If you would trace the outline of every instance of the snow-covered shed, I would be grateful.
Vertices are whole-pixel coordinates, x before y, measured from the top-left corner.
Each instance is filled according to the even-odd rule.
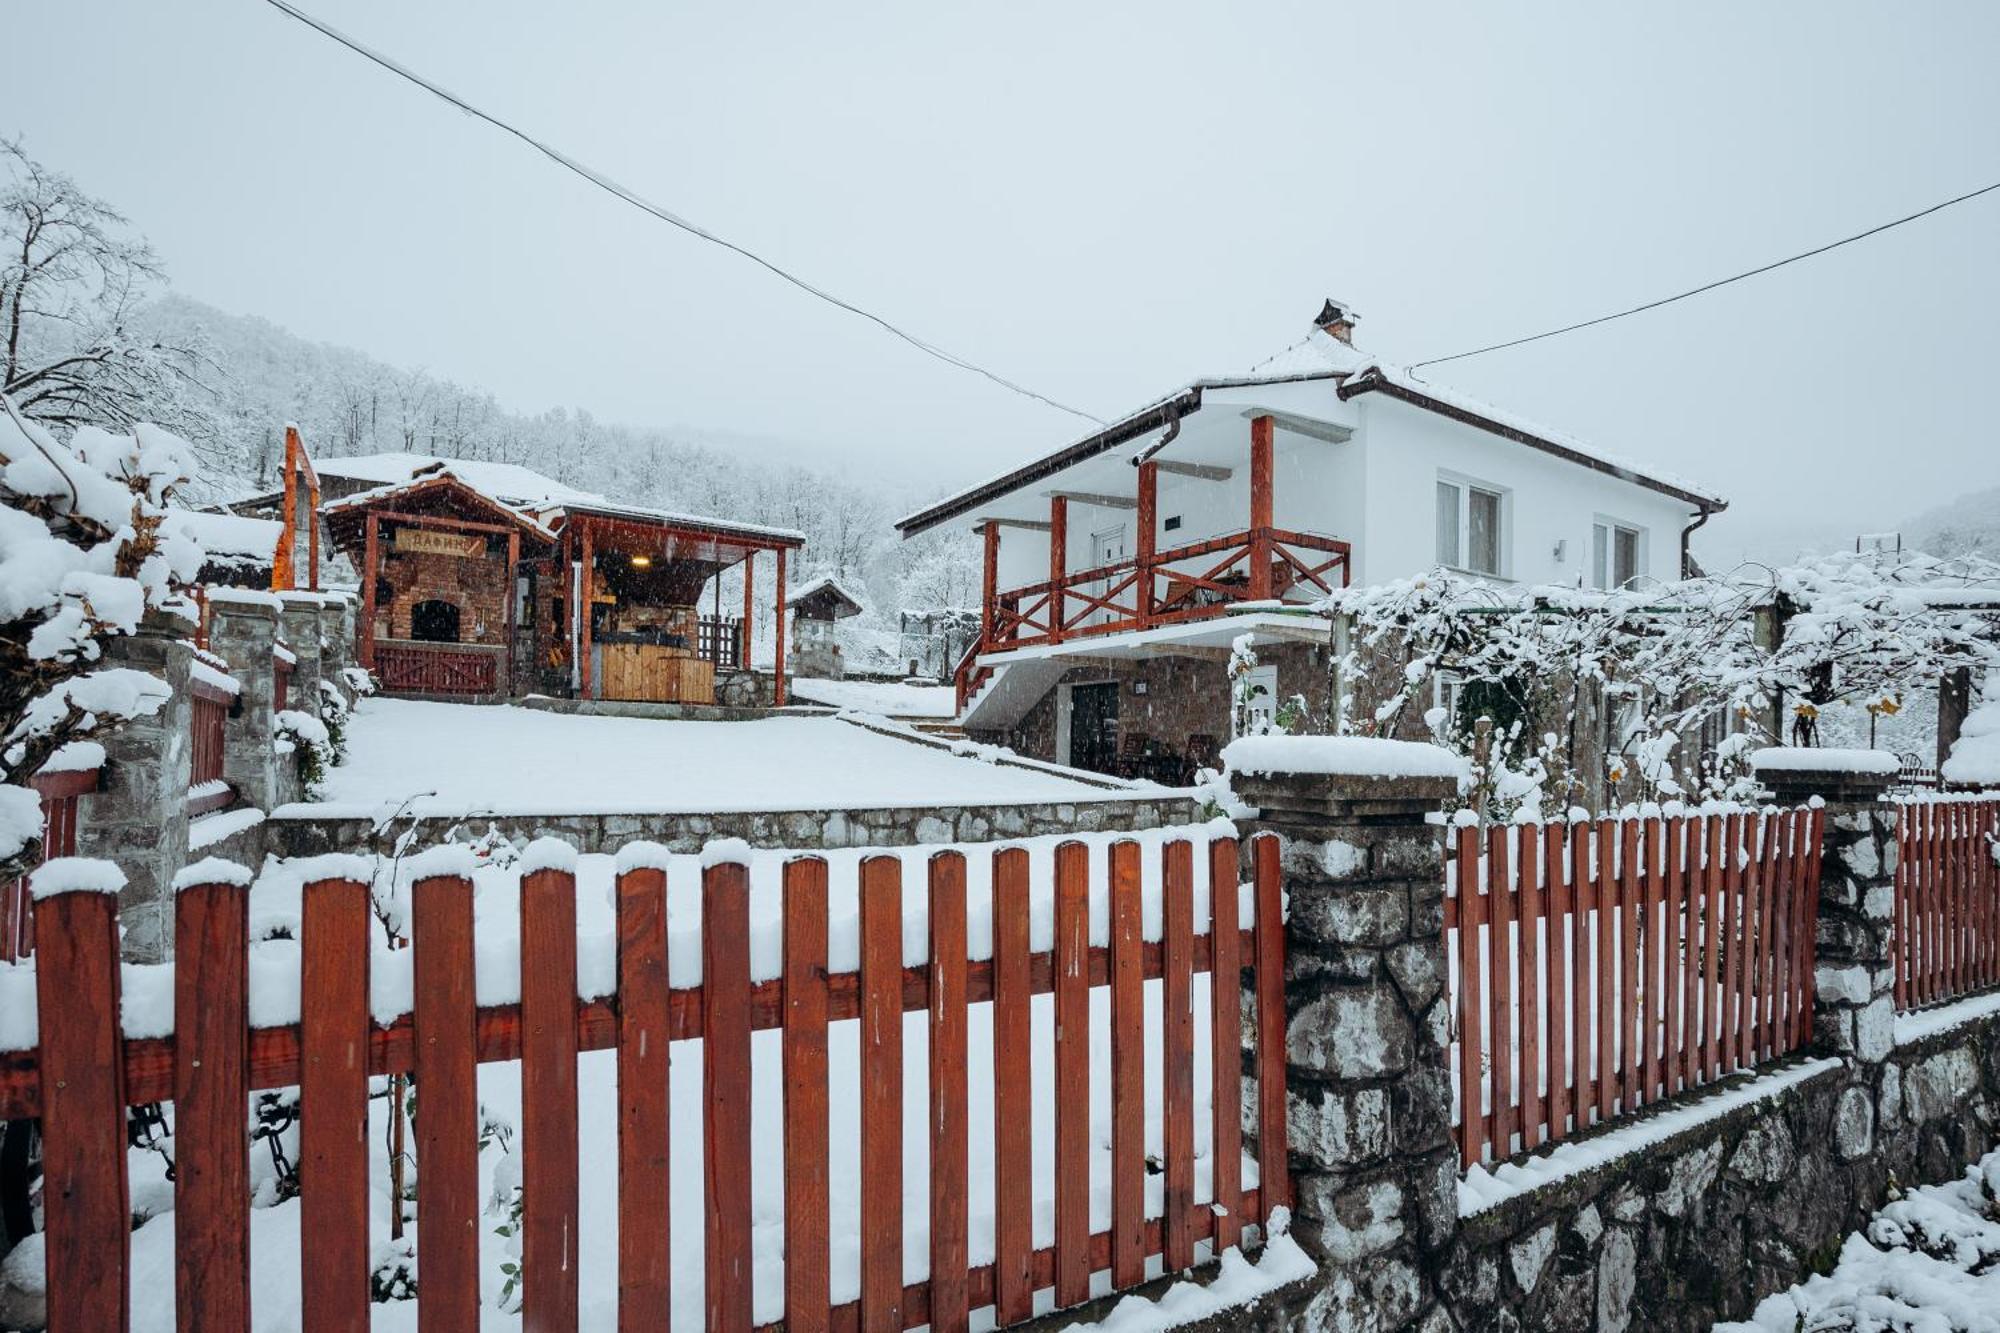
[[[792,616],[798,671],[803,675],[829,679],[844,679],[844,660],[836,629],[836,622],[861,614],[865,609],[862,599],[833,573],[821,573],[808,579],[786,600]]]

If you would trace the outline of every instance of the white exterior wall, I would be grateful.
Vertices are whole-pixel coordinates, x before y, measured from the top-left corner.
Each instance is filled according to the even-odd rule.
[[[1357,548],[1356,581],[1382,582],[1414,575],[1437,565],[1436,483],[1443,472],[1502,492],[1502,576],[1520,583],[1589,584],[1593,522],[1605,517],[1641,529],[1640,573],[1663,582],[1679,578],[1680,536],[1693,511],[1681,500],[1378,394],[1362,395],[1366,452],[1367,530]],[[1566,543],[1562,558],[1555,556],[1557,542]]]

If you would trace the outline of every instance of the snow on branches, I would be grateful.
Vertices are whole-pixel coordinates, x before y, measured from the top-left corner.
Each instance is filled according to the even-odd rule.
[[[40,834],[39,803],[23,783],[61,747],[127,719],[156,712],[169,693],[163,680],[132,669],[100,666],[105,638],[136,632],[145,614],[179,606],[174,587],[195,577],[203,555],[191,538],[163,526],[169,498],[192,470],[190,448],[173,434],[142,422],[126,436],[80,426],[64,444],[0,395],[0,779],[0,879],[31,864]]]
[[[1782,569],[1604,591],[1492,584],[1440,570],[1409,580],[1337,591],[1319,609],[1347,619],[1347,645],[1334,664],[1344,687],[1338,729],[1371,735],[1409,733],[1419,715],[1434,736],[1463,753],[1475,752],[1475,720],[1492,718],[1491,755],[1480,776],[1489,793],[1514,806],[1553,797],[1559,807],[1582,798],[1588,765],[1604,762],[1612,785],[1651,799],[1742,794],[1749,750],[1782,740],[1774,703],[1789,698],[1803,711],[1845,700],[1881,707],[1907,690],[1932,687],[1945,670],[2000,664],[2000,564],[1886,553],[1817,560]],[[1682,741],[1706,725],[1731,733],[1704,756]],[[1428,707],[1441,677],[1457,683],[1457,711]]]

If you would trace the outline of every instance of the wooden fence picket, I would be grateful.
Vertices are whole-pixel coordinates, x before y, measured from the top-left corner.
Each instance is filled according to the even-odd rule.
[[[447,1333],[476,1325],[480,1305],[479,1254],[481,1200],[478,1167],[479,1105],[478,1101],[472,888],[470,880],[453,874],[418,878],[412,889],[415,1060],[418,1247],[422,1264],[418,1295],[418,1320],[421,1333]]]
[[[992,1018],[994,1126],[995,1237],[994,1294],[997,1320],[1003,1324],[1025,1320],[1032,1312],[1033,1277],[1032,1212],[1031,1021],[1028,853],[1019,847],[998,850],[993,862],[993,993]]]
[[[1161,994],[1162,1143],[1164,1162],[1162,1236],[1163,1265],[1167,1272],[1181,1272],[1193,1266],[1195,1249],[1190,1216],[1194,1206],[1194,1120],[1193,1077],[1194,1025],[1192,986],[1194,946],[1192,844],[1183,838],[1166,843],[1162,859],[1162,973]]]
[[[665,872],[654,865],[635,865],[620,871],[615,882],[618,992],[616,1059],[618,1097],[618,1316],[620,1333],[663,1328],[670,1310],[669,989]]]
[[[929,864],[930,984],[930,1263],[928,1325],[937,1333],[960,1333],[969,1326],[969,1213],[968,998],[966,865],[963,853],[948,851],[935,854]]]
[[[1567,1137],[1571,1107],[1572,1031],[1569,988],[1575,975],[1575,951],[1571,933],[1577,919],[1568,852],[1570,827],[1566,822],[1553,822],[1544,829],[1545,863],[1548,884],[1546,932],[1549,1024],[1550,1032],[1547,1048],[1548,1139],[1559,1141]]]
[[[1522,1149],[1530,1149],[1545,1141],[1542,1083],[1544,1015],[1541,1000],[1541,932],[1545,915],[1541,873],[1541,833],[1532,826],[1522,826],[1518,833],[1518,858],[1520,882],[1520,908],[1517,929],[1518,946],[1514,958],[1519,995],[1520,1055],[1520,1124]]]
[[[901,863],[895,856],[872,856],[862,861],[860,889],[861,1173],[861,1275],[860,1326],[863,1333],[902,1333],[902,1101],[902,928]]]
[[[1089,1295],[1090,1251],[1089,1192],[1090,1184],[1090,1027],[1088,957],[1088,849],[1080,842],[1062,842],[1055,850],[1054,918],[1055,1124],[1055,1304],[1060,1309],[1083,1302]]]
[[[828,887],[827,862],[821,857],[789,859],[784,868],[783,895],[784,1036],[783,1043],[785,1198],[785,1321],[789,1333],[823,1333],[829,1323],[830,1281],[829,1229],[830,1225],[828,1060],[827,907]]]
[[[1619,1112],[1629,1116],[1643,1103],[1640,1091],[1643,1062],[1640,1049],[1644,1031],[1640,1013],[1641,992],[1640,981],[1644,969],[1641,956],[1640,903],[1641,822],[1635,818],[1619,820],[1620,841],[1617,900],[1617,927],[1620,1006],[1616,1028],[1620,1076]]]
[[[238,880],[183,886],[175,897],[175,1203],[177,1328],[247,1333],[250,1327],[249,1147],[244,1112],[249,1103],[248,924],[248,872]]]
[[[1110,954],[1109,958],[1111,1041],[1111,1265],[1113,1287],[1131,1287],[1143,1280],[1145,1264],[1145,1041],[1140,869],[1140,850],[1136,842],[1121,839],[1109,847]]]
[[[1480,890],[1479,834],[1475,826],[1459,827],[1455,852],[1459,992],[1457,1009],[1460,1076],[1460,1132],[1461,1166],[1477,1162],[1484,1136],[1482,1029],[1484,1014],[1485,975],[1480,963],[1480,943],[1487,898]]]
[[[702,889],[702,1025],[705,1192],[705,1289],[708,1329],[713,1333],[747,1333],[752,1326],[751,1193],[751,999],[747,864],[727,859],[704,867]]]
[[[520,1261],[522,1324],[536,1333],[575,1333],[578,1319],[578,1135],[576,933],[576,889],[573,871],[539,868],[522,876],[519,905],[521,954],[522,1251]]]
[[[130,1328],[130,1213],[123,1058],[121,1054],[119,937],[116,893],[77,891],[56,893],[36,900],[37,939],[36,980],[39,1022],[45,1269],[59,1280],[47,1282],[46,1313],[48,1333],[119,1333]]]
[[[309,881],[303,888],[301,929],[300,1146],[301,1313],[303,1333],[341,1333],[368,1325],[372,1258],[369,1239],[368,1056],[371,1027],[369,1007],[372,918],[369,884],[351,879]]]
[[[1510,929],[1514,914],[1508,825],[1494,824],[1487,829],[1487,842],[1489,926],[1486,963],[1490,1006],[1491,1097],[1490,1140],[1502,1155],[1511,1151],[1512,1129],[1514,994],[1510,969],[1512,950]]]
[[[1279,838],[1273,833],[1257,834],[1252,841],[1255,905],[1254,937],[1257,1034],[1260,1223],[1267,1222],[1274,1210],[1290,1204],[1288,1118],[1286,1083],[1287,1025],[1284,991],[1285,934]]]
[[[1239,920],[1239,845],[1234,838],[1222,838],[1209,844],[1209,881],[1211,912],[1211,1100],[1214,1245],[1218,1253],[1239,1245],[1244,1219],[1241,1183],[1241,964]]]

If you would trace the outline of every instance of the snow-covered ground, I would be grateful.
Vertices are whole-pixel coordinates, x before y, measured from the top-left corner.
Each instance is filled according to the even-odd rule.
[[[574,715],[523,709],[367,698],[358,706],[348,730],[348,762],[329,770],[321,802],[285,808],[327,816],[384,814],[408,802],[407,813],[446,817],[482,813],[623,813],[847,808],[1102,799],[1116,793],[1053,773],[988,763],[823,717],[779,717],[743,722],[677,721]]]
[[[584,1329],[616,1325],[616,1054],[603,1050],[579,1057],[579,1259]],[[702,1046],[693,1040],[672,1045],[670,1089],[673,1327],[700,1328],[703,1296]],[[497,1130],[481,1149],[483,1329],[517,1329],[520,1317],[501,1308],[502,1264],[516,1260],[509,1239],[495,1233],[519,1175],[522,1066],[509,1061],[479,1066],[481,1113]],[[856,1298],[859,1278],[859,1023],[833,1023],[829,1036],[831,1275],[835,1303]],[[253,945],[253,1022],[296,1020],[298,872],[273,861],[251,890],[252,933],[282,935]],[[904,1028],[904,1281],[920,1281],[928,1271],[928,1014],[908,1014]],[[132,1154],[134,1211],[150,1218],[133,1233],[134,1323],[141,1332],[173,1328],[173,1306],[147,1294],[172,1290],[173,1197],[159,1158],[141,1150]],[[508,1003],[519,995],[519,866],[485,864],[473,875],[478,998],[481,1004]],[[252,1209],[253,1307],[258,1331],[299,1329],[300,1222],[296,1200]],[[970,1263],[992,1262],[993,1152],[991,1006],[970,1009]],[[1003,1168],[1031,1173],[1036,1246],[1053,1244],[1053,1008],[1050,996],[1032,1001],[1032,1159]],[[759,1151],[750,1162],[756,1320],[782,1316],[783,1155]],[[589,854],[578,859],[579,991],[606,994],[614,983],[613,857]],[[1108,989],[1091,991],[1091,1229],[1108,1228],[1110,1125]],[[699,981],[699,857],[668,857],[669,969],[676,987]],[[751,854],[752,977],[777,974],[780,852]],[[829,964],[837,972],[857,965],[858,852],[833,852],[829,860]],[[1195,976],[1195,1199],[1209,1199],[1212,1179],[1207,977]],[[753,1142],[782,1142],[779,1032],[753,1035]],[[128,969],[127,1027],[153,1032],[171,1028],[170,968]],[[1045,951],[1053,938],[1053,850],[1060,838],[1029,839],[1030,946]],[[921,869],[936,847],[898,849],[905,866],[904,958],[912,963],[929,956]],[[968,957],[991,957],[991,857],[974,854],[967,864]],[[1146,1152],[1157,1157],[1162,1150],[1158,982],[1147,983]],[[388,1243],[387,1101],[371,1103],[371,1229],[377,1246]],[[408,1009],[408,949],[391,953],[378,939],[372,958],[377,1021]],[[1091,865],[1090,935],[1096,944],[1109,939],[1106,854],[1111,835],[1086,835]],[[1160,936],[1160,830],[1142,833],[1142,934]],[[1297,1256],[1287,1249],[1261,1281],[1241,1274],[1224,1291],[1242,1300],[1296,1272]],[[1208,857],[1194,855],[1193,924],[1205,931],[1209,917]],[[375,1329],[415,1329],[414,1302],[375,1306]],[[1149,1215],[1163,1208],[1161,1176],[1146,1180]],[[253,1153],[253,1184],[271,1179],[268,1157]],[[381,885],[392,916],[404,910],[401,889]],[[1220,824],[1180,831],[1198,840],[1230,830]],[[1242,922],[1254,920],[1250,895],[1236,885]],[[1169,1309],[1193,1309],[1214,1297],[1182,1296]],[[1245,1158],[1244,1184],[1258,1181],[1254,1159]],[[37,1245],[9,1265],[37,1264]]]
[[[810,677],[794,677],[789,684],[797,700],[893,717],[950,719],[956,715],[955,689],[949,685],[928,685],[886,681],[834,680]]]
[[[1995,1150],[1950,1184],[1916,1188],[1887,1204],[1861,1232],[1847,1237],[1834,1270],[1763,1300],[1747,1322],[1717,1325],[1719,1331],[1793,1333],[1797,1330],[1853,1329],[1868,1333],[1910,1330],[1914,1333],[1995,1333],[2000,1330],[2000,1150]]]

